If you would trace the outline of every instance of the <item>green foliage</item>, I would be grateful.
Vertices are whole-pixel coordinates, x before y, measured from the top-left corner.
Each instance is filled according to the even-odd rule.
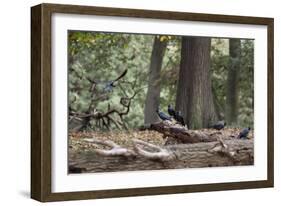
[[[69,104],[70,110],[76,113],[92,113],[97,111],[104,113],[111,109],[115,109],[119,111],[124,111],[127,109],[119,102],[124,97],[130,97],[136,92],[136,96],[132,99],[129,113],[123,116],[127,128],[135,128],[143,125],[144,116],[143,116],[149,73],[148,74],[154,35],[140,35],[116,33],[69,31],[68,36],[68,56],[69,74],[68,78],[69,90]],[[163,65],[161,71],[161,82],[160,109],[166,111],[168,104],[175,105],[175,101],[177,89],[177,83],[180,61],[181,37],[165,35],[159,35],[160,41],[167,41],[167,46],[163,61]],[[248,126],[253,125],[253,40],[242,40],[242,68],[239,82],[240,88],[238,126]],[[222,115],[225,113],[226,83],[229,56],[228,47],[228,39],[223,39],[213,38],[211,52],[211,72],[213,91],[217,104]],[[121,74],[124,70],[128,71],[124,78],[120,80],[111,92],[105,92],[104,89],[109,81],[113,80]],[[90,122],[89,129],[95,130],[98,123],[94,119]],[[113,119],[120,120],[120,118],[117,114],[113,114]],[[111,129],[117,128],[115,124],[111,124]],[[92,82],[96,82],[94,89]]]
[[[214,99],[215,103],[219,109],[222,116],[224,117],[225,110],[226,92],[226,86],[227,74],[228,66],[229,54],[228,41],[227,39],[223,39],[213,38],[211,42],[211,75],[213,91],[215,97]]]
[[[163,60],[163,65],[161,71],[161,85],[160,102],[160,106],[161,104],[163,110],[167,110],[167,105],[171,104],[174,106],[176,101],[176,97],[177,85],[179,71],[180,57],[180,52],[181,38],[176,36],[171,37],[165,39],[169,42],[167,42],[167,45],[165,54]]]
[[[109,33],[104,33],[72,31],[69,34],[69,97],[71,110],[81,113],[86,112],[90,113],[94,110],[105,113],[108,109],[109,104],[112,109],[117,109],[121,111],[125,110],[120,103],[121,97],[131,96],[134,92],[131,87],[134,83],[134,91],[141,90],[141,92],[134,98],[130,108],[130,112],[124,117],[129,127],[141,126],[143,119],[143,107],[145,96],[145,88],[147,80],[147,69],[149,66],[150,56],[152,48],[152,35],[136,35]],[[121,74],[126,68],[128,71],[126,75],[111,92],[105,92],[104,90],[107,81],[113,80]],[[92,84],[88,79],[97,82],[95,91],[91,91]],[[96,99],[98,101],[94,101],[90,109],[91,99]],[[102,96],[106,96],[106,98],[99,98]]]
[[[241,91],[239,97],[239,105],[240,103],[238,119],[240,119],[243,125],[252,125],[252,129],[254,127],[253,123],[254,117],[254,41],[252,40],[242,40],[241,62],[241,64],[240,79],[239,79]]]
[[[238,103],[239,101],[238,120],[237,125],[233,125],[231,126],[248,127],[253,127],[254,109],[253,100],[254,96],[254,67],[253,63],[254,57],[254,40],[241,40],[241,65],[239,73],[239,79],[238,86],[239,92]],[[229,39],[221,39],[213,38],[211,47],[211,70],[212,78],[213,92],[217,101],[217,103],[223,118],[225,114],[226,94],[227,77],[229,58]]]

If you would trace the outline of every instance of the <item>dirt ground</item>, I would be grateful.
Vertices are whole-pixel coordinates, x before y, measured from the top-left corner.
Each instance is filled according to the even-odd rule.
[[[149,130],[142,131],[132,130],[128,131],[121,131],[99,132],[81,132],[69,133],[69,149],[73,152],[88,151],[95,148],[104,148],[104,146],[98,146],[82,140],[85,138],[93,138],[99,140],[106,141],[104,140],[109,140],[113,141],[119,145],[128,148],[132,148],[132,139],[139,139],[162,147],[165,143],[165,139],[164,141],[162,134],[155,131]],[[241,128],[227,128],[219,131],[212,129],[207,129],[197,130],[204,132],[212,134],[217,133],[221,136],[227,138],[236,138],[240,132]],[[248,138],[253,138],[253,131],[251,131],[248,136]]]

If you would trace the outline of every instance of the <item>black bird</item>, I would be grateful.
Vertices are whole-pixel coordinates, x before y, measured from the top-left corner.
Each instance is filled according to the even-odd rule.
[[[111,92],[112,91],[114,87],[116,87],[115,83],[126,75],[127,71],[127,68],[120,76],[115,79],[111,81],[106,82],[106,84],[104,90],[104,91],[109,92]]]
[[[238,136],[239,139],[246,138],[247,138],[248,135],[251,129],[250,127],[246,128],[243,128],[245,129],[241,130]]]
[[[226,122],[222,121],[220,121],[218,122],[211,127],[214,129],[219,130],[223,129],[226,125]]]
[[[181,125],[185,126],[184,120],[183,116],[182,116],[180,111],[176,111],[175,113],[175,117],[174,115],[176,121],[180,123]]]
[[[170,106],[172,105],[168,105],[168,111],[169,115],[175,118],[176,113],[175,110]]]
[[[171,121],[171,117],[166,114],[163,112],[159,111],[159,109],[156,110],[156,111],[160,119],[164,120],[163,121],[167,120]]]

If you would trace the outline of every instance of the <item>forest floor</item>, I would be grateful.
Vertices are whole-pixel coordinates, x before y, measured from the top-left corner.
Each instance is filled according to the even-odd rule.
[[[111,140],[117,144],[126,148],[132,148],[133,146],[132,139],[138,139],[160,146],[164,146],[165,142],[161,133],[155,131],[149,130],[140,131],[134,130],[130,130],[128,131],[120,131],[98,132],[73,132],[69,133],[69,147],[70,151],[76,153],[89,151],[97,148],[104,149],[105,147],[100,145],[98,146],[94,144],[84,141],[85,138],[92,138],[103,141],[107,140]],[[226,128],[219,131],[212,129],[206,129],[196,130],[198,131],[210,134],[218,133],[219,136],[226,138],[236,138],[240,132],[241,128]],[[253,131],[250,131],[248,137],[249,139],[253,138]]]

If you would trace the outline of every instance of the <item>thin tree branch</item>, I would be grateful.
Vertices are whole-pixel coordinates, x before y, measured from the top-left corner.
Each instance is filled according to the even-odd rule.
[[[106,141],[102,141],[94,139],[83,139],[87,142],[92,143],[97,145],[101,145],[110,147],[112,149],[107,150],[103,149],[93,149],[94,152],[103,156],[124,156],[126,157],[135,156],[135,154],[132,150],[125,148],[124,148],[117,144],[112,141],[108,140]]]

